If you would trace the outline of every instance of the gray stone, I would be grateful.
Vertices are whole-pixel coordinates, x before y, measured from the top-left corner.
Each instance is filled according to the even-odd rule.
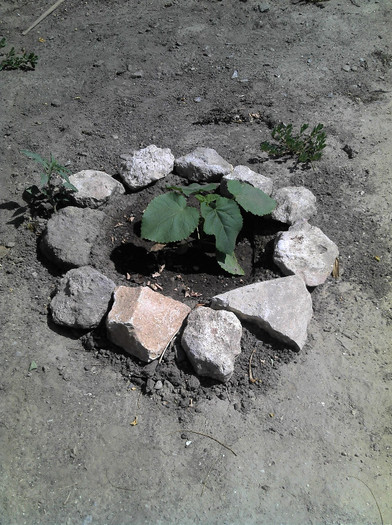
[[[242,320],[255,324],[278,339],[298,349],[302,349],[306,341],[308,325],[312,316],[312,300],[304,282],[299,276],[290,276],[252,284],[212,297],[211,307],[215,309],[223,309],[233,312]]]
[[[106,313],[114,290],[116,286],[114,282],[90,266],[86,266],[68,271],[59,283],[57,291],[50,304],[53,321],[57,324],[76,328],[89,329],[94,328],[99,325]]]
[[[230,180],[236,180],[248,183],[254,187],[260,189],[265,193],[270,196],[272,192],[273,188],[273,181],[269,178],[262,175],[252,170],[246,166],[239,165],[235,167],[233,171],[222,178],[220,187],[222,195],[229,196],[231,195],[227,188],[227,182]]]
[[[280,232],[276,238],[273,259],[275,263],[285,275],[290,275],[295,274],[301,277],[305,281],[306,285],[313,287],[324,283],[332,271],[335,260],[339,254],[339,250],[335,243],[328,238],[319,228],[312,226],[306,221],[300,221],[289,228],[288,232]]]
[[[39,245],[40,249],[45,256],[59,267],[66,269],[88,265],[89,263],[91,249],[100,232],[101,226],[105,218],[105,214],[98,210],[92,210],[89,208],[81,208],[70,206],[60,210],[49,219],[41,241]]]
[[[277,206],[270,215],[275,220],[288,224],[293,224],[302,219],[308,219],[317,213],[316,198],[311,191],[304,187],[297,187],[291,186],[278,189],[273,194],[273,199],[277,202]]]
[[[122,348],[127,352],[145,362],[149,362],[160,357],[164,350],[181,327],[190,310],[188,306],[180,302],[156,292],[147,287],[138,287],[134,288],[119,286],[114,292],[114,303],[108,315],[106,323],[108,336],[111,341]]]
[[[221,157],[214,149],[199,147],[192,152],[175,160],[175,172],[179,175],[192,181],[199,182],[209,182],[220,181],[222,177],[228,174],[233,170],[233,166]]]
[[[122,194],[126,192],[122,184],[117,181],[107,173],[95,170],[84,170],[70,176],[69,178],[71,183],[76,187],[78,191],[72,193],[72,198],[76,205],[84,207],[96,208],[108,201],[110,197],[116,194]]]
[[[227,382],[233,374],[235,358],[241,353],[241,346],[240,346],[242,331],[241,323],[233,313],[224,311],[215,311],[210,308],[204,307],[199,307],[192,311],[188,318],[187,324],[182,336],[182,345],[196,373],[200,376],[205,376],[213,378],[223,382]]]
[[[125,184],[133,191],[136,191],[147,186],[156,181],[163,178],[173,171],[174,161],[174,157],[168,148],[163,149],[159,148],[154,145],[151,145],[143,149],[134,152],[128,155],[127,154],[121,155],[122,162],[120,166],[120,175]]]

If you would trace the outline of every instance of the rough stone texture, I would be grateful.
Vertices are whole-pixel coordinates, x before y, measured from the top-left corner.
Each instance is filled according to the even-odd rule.
[[[308,219],[317,213],[316,202],[316,198],[311,191],[304,187],[294,187],[292,186],[279,189],[273,193],[273,199],[277,202],[277,206],[271,214],[272,218],[283,223],[292,224],[302,219]]]
[[[122,162],[120,166],[120,176],[125,183],[132,191],[136,191],[147,186],[152,183],[166,176],[173,171],[174,163],[174,157],[169,148],[161,149],[154,145],[151,145],[143,149],[136,151],[129,155],[125,154],[121,156]]]
[[[312,300],[303,280],[298,276],[290,276],[252,284],[212,297],[211,307],[215,309],[225,309],[233,312],[241,319],[255,324],[263,329],[278,339],[291,345],[298,349],[302,349],[306,341],[308,325],[312,316]]]
[[[175,172],[179,175],[195,182],[209,182],[220,181],[222,177],[232,172],[233,166],[221,157],[215,150],[210,148],[198,147],[192,152],[175,160]]]
[[[57,324],[77,328],[88,329],[95,328],[100,323],[107,311],[109,303],[116,285],[114,282],[90,266],[86,266],[80,268],[69,270],[61,280],[58,286],[56,295],[52,299],[50,306],[53,320]]]
[[[122,184],[117,181],[107,173],[95,170],[84,170],[70,176],[69,178],[71,183],[79,190],[72,193],[72,197],[76,205],[84,207],[96,208],[105,203],[112,195],[125,193],[125,190]]]
[[[297,274],[305,281],[306,285],[313,287],[324,283],[332,271],[335,260],[339,254],[339,250],[335,243],[328,238],[319,228],[312,226],[306,220],[298,222],[289,228],[288,232],[280,232],[275,239],[275,245],[273,259],[275,263],[285,275]]]
[[[137,357],[143,361],[149,362],[159,357],[171,340],[181,327],[184,320],[190,312],[190,308],[186,305],[169,297],[153,291],[147,287],[141,287],[133,288],[121,286],[115,290],[113,306],[108,315],[106,323],[109,339],[130,354]]]
[[[223,382],[227,382],[233,374],[234,368],[235,357],[241,353],[241,344],[242,327],[240,322],[234,313],[225,311],[216,311],[210,308],[200,307],[192,311],[188,318],[187,324],[182,336],[182,345],[196,373],[200,376],[205,376],[213,378]]]
[[[60,267],[66,269],[88,265],[92,246],[99,234],[101,226],[105,218],[105,214],[100,211],[70,206],[60,210],[49,219],[41,241],[39,245],[42,252],[47,258]]]
[[[223,195],[230,196],[230,192],[228,192],[227,187],[227,180],[237,180],[241,182],[246,182],[255,187],[261,190],[265,193],[270,196],[272,192],[273,188],[273,181],[268,177],[266,177],[252,170],[246,166],[238,165],[240,166],[236,166],[232,172],[224,176],[221,181],[221,191]]]

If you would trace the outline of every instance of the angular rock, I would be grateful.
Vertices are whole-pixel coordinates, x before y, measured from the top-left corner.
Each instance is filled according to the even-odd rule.
[[[275,239],[275,245],[273,259],[275,263],[285,275],[290,275],[294,274],[299,276],[303,279],[307,286],[313,287],[324,283],[332,271],[335,260],[339,254],[338,246],[326,236],[319,228],[312,226],[306,221],[300,221],[289,228],[288,232],[280,232]]]
[[[225,160],[213,149],[201,147],[198,147],[192,152],[175,160],[175,172],[179,175],[192,181],[199,182],[209,182],[220,181],[222,177],[229,174],[233,170],[233,166]]]
[[[100,232],[101,226],[105,218],[105,214],[98,210],[92,210],[89,208],[81,208],[70,206],[60,210],[49,219],[41,241],[39,245],[40,249],[45,256],[54,263],[61,268],[68,269],[75,267],[85,266],[89,264],[90,254],[92,246]]]
[[[72,193],[72,198],[76,205],[84,207],[96,208],[108,201],[110,197],[116,194],[122,194],[126,192],[122,184],[117,181],[107,173],[95,170],[83,170],[74,174],[69,177],[71,183],[76,187],[78,191]]]
[[[273,181],[268,177],[266,177],[252,170],[246,166],[238,165],[240,166],[236,166],[232,172],[224,176],[221,181],[221,193],[226,196],[230,197],[231,195],[227,188],[227,181],[232,180],[237,180],[241,182],[246,182],[257,188],[261,190],[265,193],[270,196],[272,192],[273,188]]]
[[[204,307],[199,307],[192,311],[188,318],[187,325],[183,333],[181,343],[196,373],[200,376],[205,376],[213,378],[223,382],[227,382],[233,374],[235,358],[241,353],[241,344],[242,327],[240,322],[234,313],[225,311],[216,311],[210,308]]]
[[[147,186],[156,181],[166,176],[173,171],[174,161],[174,157],[169,148],[161,149],[154,145],[151,145],[143,149],[136,151],[129,155],[125,154],[121,156],[122,162],[120,166],[120,176],[125,183],[132,191],[136,191]]]
[[[273,193],[273,199],[277,202],[277,206],[271,214],[272,218],[283,223],[292,224],[302,219],[308,219],[317,213],[316,202],[316,198],[311,191],[304,187],[294,187],[292,186],[279,189]]]
[[[212,297],[211,307],[215,309],[223,309],[233,312],[242,320],[255,324],[276,338],[300,350],[306,342],[308,325],[312,316],[312,300],[303,280],[298,276],[290,276],[252,284]]]
[[[153,291],[148,287],[141,287],[133,288],[121,286],[114,291],[114,303],[108,315],[106,323],[108,336],[111,341],[122,348],[127,352],[145,362],[149,362],[159,357],[181,327],[184,320],[190,312],[190,308],[186,305],[169,297]]]
[[[76,328],[89,329],[97,327],[106,313],[114,290],[116,286],[114,282],[90,266],[85,266],[80,268],[69,270],[59,283],[57,291],[50,304],[53,321],[57,324]]]

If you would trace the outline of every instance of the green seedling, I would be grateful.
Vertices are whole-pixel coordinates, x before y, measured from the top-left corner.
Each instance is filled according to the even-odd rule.
[[[288,124],[280,123],[275,127],[271,133],[272,137],[277,143],[272,145],[270,142],[263,142],[260,147],[270,155],[275,158],[286,157],[294,157],[298,163],[302,163],[307,164],[320,159],[322,155],[323,150],[326,146],[326,134],[323,130],[323,124],[319,124],[313,128],[309,135],[304,132],[309,128],[309,124],[303,124],[298,135],[292,133],[293,128],[292,124]]]
[[[39,154],[24,150],[21,150],[22,153],[43,167],[43,170],[40,175],[41,178],[39,187],[35,184],[25,189],[25,198],[34,213],[43,209],[56,212],[58,208],[68,204],[70,200],[70,192],[78,192],[77,188],[70,183],[69,176],[69,170],[55,160],[52,154],[50,154],[49,160],[42,158]]]
[[[216,191],[220,185],[216,183],[202,185],[195,183],[185,186],[168,186],[169,192],[155,197],[146,208],[142,217],[141,236],[146,239],[163,244],[178,242],[187,239],[196,231],[198,236],[202,233],[215,237],[216,256],[218,264],[227,272],[238,275],[245,275],[237,260],[234,252],[237,238],[243,226],[241,208],[246,212],[261,216],[271,213],[276,206],[276,202],[259,189],[236,180],[229,180],[226,185],[231,198],[219,195]],[[187,205],[190,197],[196,206]]]
[[[12,47],[5,56],[5,57],[0,63],[0,70],[16,70],[18,69],[26,71],[29,70],[34,70],[38,60],[38,56],[33,53],[29,53],[23,52],[23,54],[16,54],[14,46]],[[6,47],[6,39],[2,38],[0,41],[0,49]]]

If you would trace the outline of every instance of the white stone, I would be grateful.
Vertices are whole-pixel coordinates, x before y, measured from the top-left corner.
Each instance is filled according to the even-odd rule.
[[[58,286],[57,291],[50,304],[53,321],[57,324],[84,329],[89,329],[97,327],[106,313],[114,290],[116,286],[114,282],[90,266],[86,266],[80,268],[69,270],[61,280]]]
[[[299,187],[289,186],[291,187],[280,188],[273,193],[273,199],[277,202],[277,206],[271,214],[272,218],[283,223],[292,224],[302,219],[308,219],[317,213],[316,202],[316,198],[311,191],[304,187]]]
[[[133,288],[121,286],[114,291],[114,303],[108,315],[106,323],[108,336],[111,341],[122,348],[127,352],[145,362],[149,362],[159,357],[181,327],[190,310],[188,306],[180,302],[156,292],[147,287],[139,287]]]
[[[173,171],[174,161],[174,157],[169,148],[161,149],[154,145],[151,145],[143,149],[136,151],[131,154],[127,154],[121,155],[122,162],[120,166],[120,175],[125,184],[133,191],[136,191],[147,186],[156,181],[165,177]]]
[[[280,232],[276,238],[273,258],[274,262],[286,276],[294,274],[300,276],[308,286],[313,287],[324,283],[332,271],[335,260],[339,254],[338,246],[326,236],[319,228],[312,226],[306,221],[300,221],[289,228],[288,232]]]
[[[122,194],[126,192],[123,185],[108,174],[104,172],[95,170],[83,170],[74,174],[69,177],[70,182],[76,187],[78,191],[72,193],[72,198],[77,205],[85,207],[95,208],[107,202],[110,197],[116,194]]]
[[[204,307],[199,307],[192,311],[188,318],[187,324],[182,336],[182,345],[196,373],[200,376],[205,376],[213,378],[223,382],[227,382],[233,374],[235,358],[241,353],[241,344],[242,326],[235,314],[225,311],[216,311],[210,308]]]
[[[270,196],[272,192],[273,188],[273,181],[268,177],[266,177],[252,170],[246,166],[239,165],[235,167],[233,171],[222,178],[220,187],[222,195],[230,197],[231,195],[227,188],[227,181],[232,180],[236,180],[248,183],[254,187],[259,189],[265,193]]]
[[[222,177],[228,174],[233,170],[233,166],[221,157],[214,149],[199,147],[192,152],[175,160],[175,172],[179,175],[192,181],[199,182],[213,182],[220,181]]]
[[[312,316],[312,300],[303,280],[297,276],[290,276],[252,284],[212,297],[211,307],[215,309],[222,309],[234,312],[240,319],[255,324],[276,338],[293,346],[297,349],[302,349],[306,341],[308,325]]]

